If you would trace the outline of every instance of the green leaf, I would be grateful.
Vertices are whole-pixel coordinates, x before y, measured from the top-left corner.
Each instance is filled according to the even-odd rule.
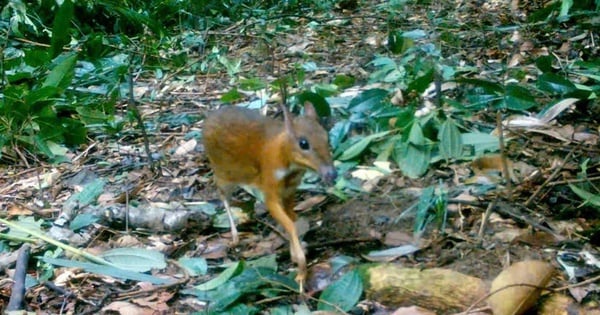
[[[190,275],[194,277],[200,275],[206,275],[208,271],[208,267],[207,260],[201,257],[182,257],[178,259],[179,264],[180,264],[187,270]]]
[[[223,103],[233,103],[243,99],[242,95],[239,92],[236,88],[234,88],[230,90],[222,95],[220,99]]]
[[[89,205],[96,201],[97,198],[102,194],[105,183],[104,180],[98,178],[91,182],[85,185],[82,191],[73,195],[67,200],[63,206],[63,209],[67,205],[75,204],[81,208]]]
[[[563,95],[575,91],[576,89],[575,85],[570,81],[563,77],[553,73],[545,73],[538,77],[537,86],[540,90],[561,95]]]
[[[77,231],[82,228],[86,227],[98,221],[99,219],[97,216],[91,213],[81,213],[76,216],[69,224],[69,229],[73,231]]]
[[[352,112],[361,113],[367,111],[372,111],[381,104],[382,100],[388,96],[388,91],[383,89],[371,89],[362,92],[362,93],[350,101],[349,108]]]
[[[423,75],[418,77],[414,80],[408,84],[408,86],[407,90],[410,91],[415,91],[419,93],[420,94],[424,92],[434,80],[433,71],[433,69],[432,69],[428,71]]]
[[[461,157],[463,151],[462,140],[460,132],[456,123],[453,119],[449,118],[441,125],[440,130],[438,137],[440,141],[439,147],[441,156],[447,159],[457,159]]]
[[[58,9],[56,14],[54,18],[52,30],[51,49],[51,57],[53,58],[61,54],[64,45],[68,44],[70,41],[70,34],[72,18],[74,13],[74,9],[73,4],[70,0],[64,0]]]
[[[339,307],[342,311],[347,311],[354,307],[362,294],[363,288],[362,281],[357,270],[352,270],[330,285],[324,290],[320,296],[318,306],[317,305],[318,310],[336,311]]]
[[[122,269],[139,272],[146,272],[152,269],[162,269],[166,267],[165,255],[157,251],[140,248],[118,248],[101,253],[101,257],[107,261]]]
[[[330,143],[334,151],[338,148],[340,144],[347,135],[350,129],[351,125],[350,121],[348,120],[343,120],[336,122],[329,132],[329,137]]]
[[[463,146],[473,146],[473,156],[480,156],[487,152],[495,152],[499,150],[499,138],[495,136],[485,133],[473,132],[475,133],[465,133],[461,134]]]
[[[44,87],[49,86],[55,87],[61,89],[65,89],[69,86],[74,75],[74,71],[77,59],[77,54],[73,53],[57,57],[60,61],[51,71],[46,78],[42,86]]]
[[[47,263],[70,268],[80,268],[88,272],[105,275],[121,279],[148,282],[157,285],[169,284],[173,282],[172,280],[160,278],[141,273],[121,269],[105,265],[102,265],[91,263],[46,257],[39,257],[39,259]]]
[[[535,63],[538,69],[544,73],[553,71],[552,64],[554,57],[549,55],[548,56],[544,56],[538,57],[535,61]]]
[[[526,110],[537,105],[537,103],[530,91],[523,87],[519,86],[515,84],[511,84],[506,87],[504,99],[505,104],[508,109],[520,111],[522,110]]]
[[[426,144],[427,141],[424,135],[419,123],[414,123],[411,128],[407,143],[398,142],[394,152],[397,164],[405,175],[411,178],[417,178],[423,175],[427,171],[431,158],[431,146]]]
[[[400,168],[405,175],[411,178],[418,178],[426,173],[431,159],[431,148],[428,146],[416,146],[411,144],[407,144],[406,143],[407,147],[399,163]]]
[[[273,270],[273,271],[277,271],[278,267],[278,266],[275,253],[270,255],[264,256],[254,260],[248,261],[247,260],[246,266],[249,268],[258,268],[260,267]]]
[[[15,223],[24,228],[40,233],[44,233],[41,228],[43,221],[42,219],[36,220],[31,216],[23,217],[25,216],[19,216],[18,220]],[[8,235],[15,238],[25,238],[30,236],[30,234],[20,229],[11,228],[7,234]]]
[[[481,89],[487,93],[490,94],[494,94],[498,95],[503,93],[505,91],[504,90],[503,86],[495,82],[479,79],[464,78],[460,78],[456,80],[459,83],[468,84]]]
[[[429,210],[433,204],[435,200],[435,196],[434,194],[435,190],[433,186],[430,186],[422,190],[417,207],[417,211],[414,224],[414,233],[418,234],[423,231],[429,222],[433,219]]]
[[[245,268],[243,262],[236,262],[223,271],[223,272],[216,277],[208,281],[194,287],[196,289],[202,291],[208,291],[216,288],[221,286],[235,275]]]
[[[409,48],[414,46],[414,41],[409,36],[405,36],[401,31],[397,30],[391,31],[388,35],[388,47],[392,53],[397,54],[401,54],[407,51]]]
[[[240,87],[242,90],[253,91],[257,91],[263,89],[267,87],[267,84],[261,80],[257,78],[252,78],[248,79],[241,79],[240,82]]]
[[[417,122],[413,124],[409,133],[408,139],[408,143],[416,145],[424,145],[426,142],[425,137],[423,133],[423,131],[419,123]]]
[[[355,84],[356,79],[352,76],[347,75],[343,74],[340,74],[336,75],[333,81],[334,84],[338,86],[341,90],[348,88]]]
[[[51,99],[56,97],[59,93],[59,89],[54,86],[44,86],[46,87],[41,87],[33,90],[27,95],[24,102],[30,106],[34,106],[37,103],[47,101]]]
[[[572,184],[569,184],[569,186],[574,193],[584,200],[584,204],[590,204],[597,208],[600,208],[600,195],[592,193],[592,192],[582,189]]]
[[[352,159],[357,157],[362,154],[365,150],[372,142],[377,140],[380,138],[385,136],[391,132],[389,131],[385,131],[366,136],[361,139],[349,148],[345,150],[338,160],[344,161]]]

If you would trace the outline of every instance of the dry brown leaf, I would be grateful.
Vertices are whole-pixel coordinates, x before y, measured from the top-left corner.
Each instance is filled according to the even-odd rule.
[[[304,211],[312,208],[317,205],[321,204],[322,202],[326,200],[327,196],[325,195],[317,195],[306,199],[298,203],[294,208],[295,211]]]
[[[415,240],[412,233],[408,233],[404,231],[391,231],[385,234],[384,244],[388,246],[398,246],[406,244],[410,244],[415,243]]]
[[[530,260],[516,263],[503,271],[493,280],[490,291],[495,293],[487,300],[495,315],[515,315],[522,314],[529,309],[536,303],[542,288],[546,286],[551,278],[554,269],[553,266],[543,261]],[[519,284],[524,284],[526,285],[516,286]],[[503,289],[497,292],[494,291]]]
[[[103,313],[105,313],[108,311],[116,312],[117,314],[130,315],[150,315],[155,314],[155,311],[149,308],[143,307],[138,306],[132,303],[120,301],[117,301],[110,304],[102,309]]]
[[[33,214],[33,211],[32,211],[17,204],[12,204],[8,209],[7,213],[9,217],[19,216],[23,215],[24,216],[28,216]]]

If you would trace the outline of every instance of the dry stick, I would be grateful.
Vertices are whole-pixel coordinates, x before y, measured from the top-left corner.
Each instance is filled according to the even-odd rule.
[[[132,69],[130,66],[129,76],[128,74],[129,84],[129,93],[128,106],[134,115],[140,127],[142,134],[144,145],[145,152],[147,156],[149,165],[152,172],[156,172],[157,168],[150,152],[148,136],[146,130],[144,123],[142,119],[140,111],[135,102],[133,91],[133,76]]]
[[[578,145],[574,147],[573,148],[564,159],[559,167],[555,169],[555,170],[546,180],[543,184],[539,186],[536,190],[528,199],[525,203],[526,204],[524,204],[527,208],[535,198],[540,194],[541,190],[547,186],[558,174],[563,168],[564,166],[571,157],[576,149],[581,145]]]
[[[495,199],[489,203],[483,218],[478,235],[479,239],[482,239],[483,235],[484,232],[487,225],[487,223],[492,212],[492,211],[496,204],[498,199],[497,198]]]
[[[499,131],[499,145],[502,165],[504,178],[506,183],[507,199],[512,199],[512,188],[511,177],[509,173],[507,158],[505,150],[504,138],[503,133],[502,116],[500,111],[497,111],[496,117],[497,127]]]
[[[557,233],[551,229],[536,222],[525,215],[521,214],[516,214],[508,210],[501,207],[499,207],[496,211],[508,216],[515,218],[524,222],[531,226],[535,229],[543,231],[554,236],[556,240],[557,240],[561,241],[565,239],[565,237]],[[526,208],[525,208],[526,210],[530,211],[532,211]]]
[[[600,176],[595,176],[597,177],[590,177],[579,179],[564,180],[558,181],[553,182],[548,184],[548,186],[554,186],[558,185],[571,184],[585,182],[590,182],[600,180]]]
[[[11,311],[22,310],[24,305],[23,306],[24,297],[26,290],[25,284],[27,267],[28,265],[30,253],[30,244],[25,244],[20,248],[16,264],[14,279],[14,283],[12,287],[11,295],[6,310]]]

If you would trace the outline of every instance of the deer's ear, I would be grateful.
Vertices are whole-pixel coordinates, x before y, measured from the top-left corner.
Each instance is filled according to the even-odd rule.
[[[304,115],[313,119],[317,120],[318,118],[318,116],[315,109],[313,104],[310,102],[306,101],[304,104]]]

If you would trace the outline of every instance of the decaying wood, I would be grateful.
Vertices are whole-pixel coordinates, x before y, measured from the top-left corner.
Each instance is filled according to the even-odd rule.
[[[484,281],[478,278],[465,275],[455,271],[447,269],[436,268],[424,270],[413,268],[403,268],[398,265],[387,264],[367,268],[365,284],[365,292],[368,299],[375,300],[385,305],[393,307],[417,305],[431,310],[447,312],[453,311],[458,312],[465,310],[474,302],[487,293],[488,288]]]

